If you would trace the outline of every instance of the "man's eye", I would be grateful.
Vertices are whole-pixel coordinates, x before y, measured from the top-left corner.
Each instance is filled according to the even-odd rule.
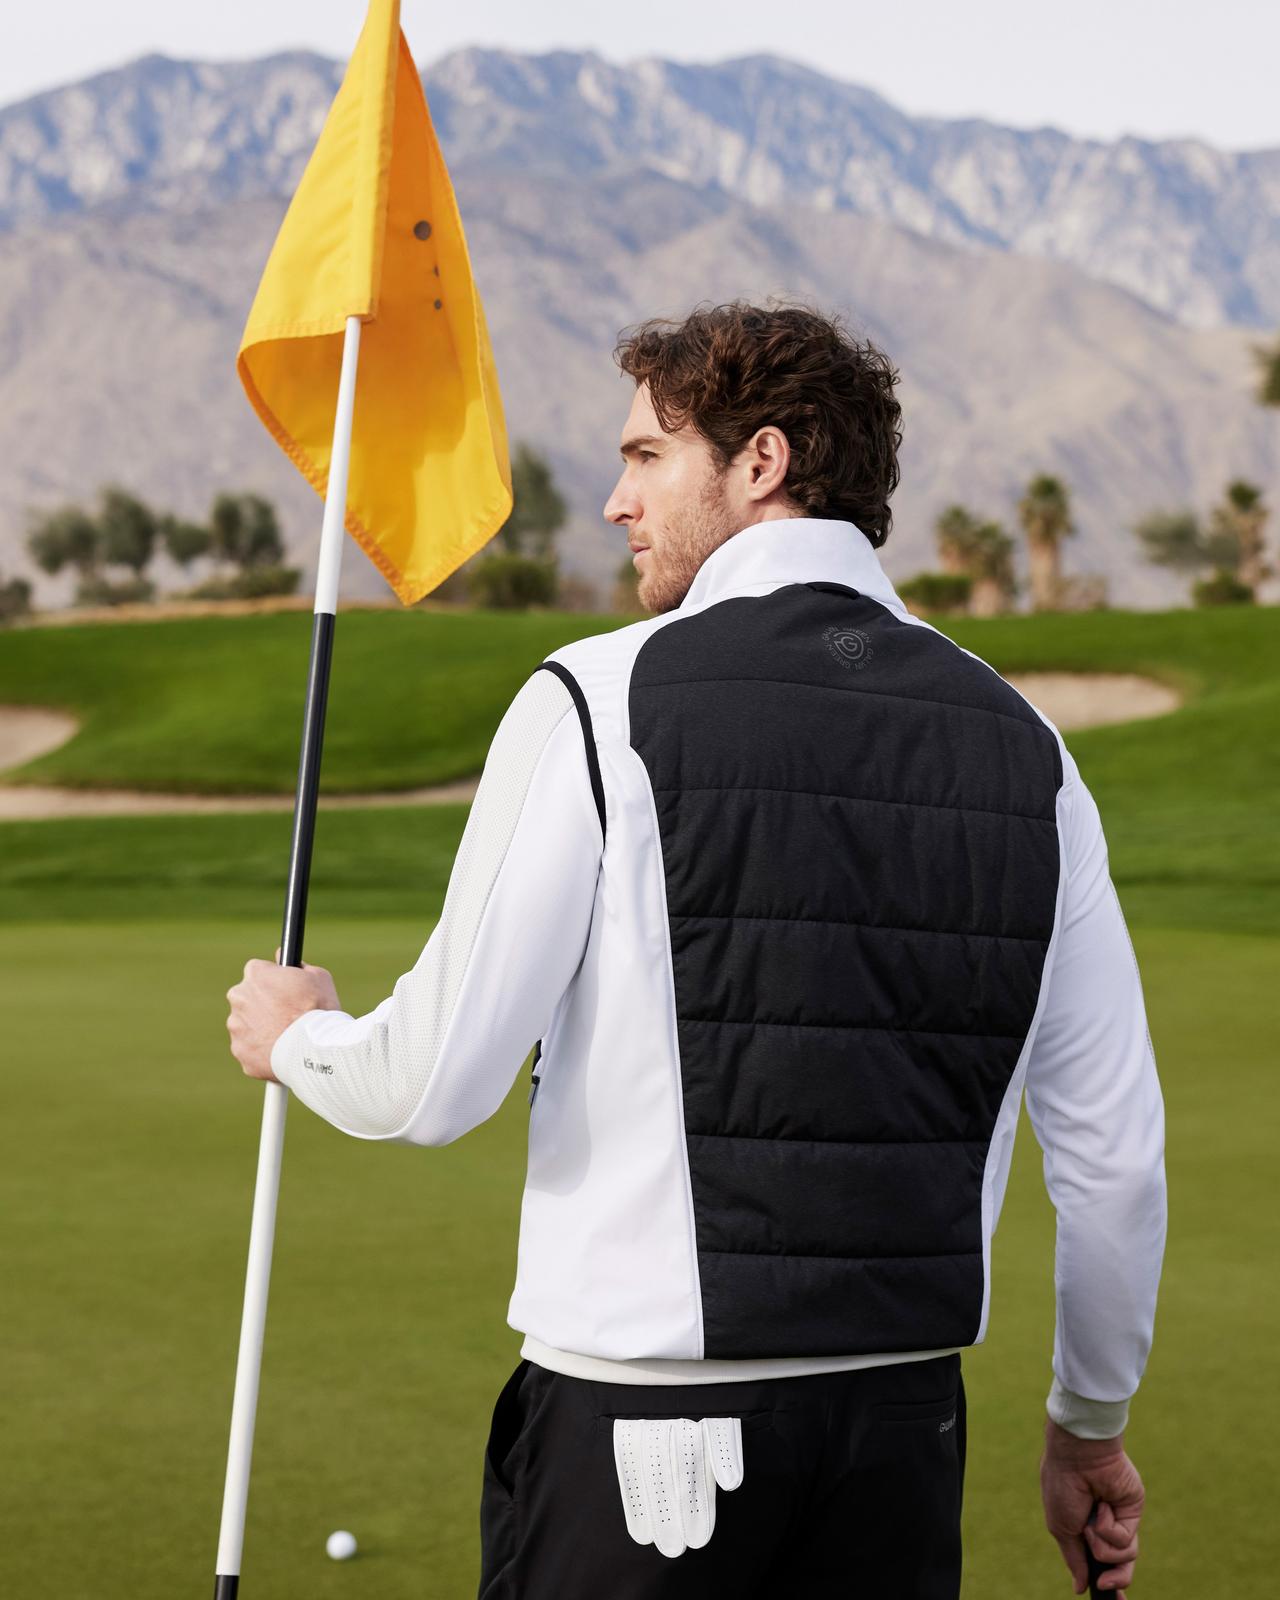
[[[642,450],[638,452],[641,460],[651,459],[655,457],[655,452],[648,450]]]

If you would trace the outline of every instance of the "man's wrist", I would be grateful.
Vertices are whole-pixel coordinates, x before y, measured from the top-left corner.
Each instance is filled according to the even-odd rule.
[[[1048,1416],[1057,1427],[1078,1439],[1090,1441],[1117,1441],[1127,1426],[1130,1400],[1106,1401],[1087,1398],[1067,1389],[1055,1375],[1046,1403]]]

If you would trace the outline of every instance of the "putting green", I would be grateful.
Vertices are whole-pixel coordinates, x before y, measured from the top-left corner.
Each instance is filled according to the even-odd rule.
[[[274,939],[271,921],[151,920],[25,926],[0,931],[9,1089],[3,1155],[6,1411],[11,1454],[0,1556],[0,1593],[161,1600],[206,1590],[213,1567],[260,1099],[225,1050],[223,993],[245,959]],[[244,1591],[256,1600],[468,1600],[475,1592],[481,1451],[494,1396],[517,1357],[518,1337],[504,1322],[513,1275],[527,1108],[523,1070],[500,1114],[458,1144],[436,1151],[347,1140],[295,1103],[290,1120],[246,1550]],[[1274,1159],[1265,1108],[1273,1098],[1274,988],[1280,938],[1134,927],[1169,1114],[1172,1231],[1153,1357],[1129,1433],[1151,1497],[1137,1594],[1270,1597],[1275,1567],[1269,1487],[1276,1407],[1267,1374],[1278,1291],[1266,1262]],[[1040,1527],[1036,1464],[1051,1337],[1051,1223],[1033,1139],[1024,1125],[996,1249],[992,1336],[965,1361],[972,1409],[965,1594],[1057,1600],[1071,1592],[1055,1548]],[[347,1005],[367,1009],[416,956],[430,923],[313,918],[308,952],[334,967]],[[345,1566],[326,1559],[323,1539],[337,1526],[355,1531],[363,1554]]]
[[[0,1498],[0,1594],[162,1600],[207,1590],[213,1569],[260,1103],[226,1051],[224,992],[249,954],[269,955],[276,942],[290,823],[286,815],[96,819],[0,824],[0,960],[8,1099],[1,1137],[7,1494]],[[1279,1559],[1270,1494],[1272,1447],[1280,1422],[1269,1371],[1277,1306],[1273,1235],[1274,977],[1280,966],[1280,636],[1273,611],[1021,617],[955,625],[955,636],[1005,671],[1121,671],[1164,678],[1189,696],[1172,715],[1068,738],[1101,808],[1115,878],[1138,951],[1168,1108],[1171,1229],[1154,1352],[1129,1435],[1151,1496],[1136,1594],[1270,1600]],[[505,1315],[513,1278],[527,1108],[523,1072],[500,1114],[452,1148],[422,1151],[345,1139],[296,1105],[291,1113],[245,1563],[251,1600],[469,1600],[475,1591],[481,1452],[494,1397],[518,1355]],[[292,786],[308,619],[286,616],[0,634],[0,701],[69,708],[82,732],[23,773],[45,783],[272,792]],[[397,613],[342,618],[325,774],[329,790],[404,788],[476,772],[508,698],[545,651],[606,619]],[[965,1595],[1069,1596],[1069,1578],[1040,1522],[1036,1470],[1052,1333],[1051,1222],[1032,1134],[1024,1125],[996,1249],[992,1336],[965,1360],[972,1407]],[[348,1006],[371,1007],[416,957],[441,903],[466,809],[449,805],[320,815],[307,955],[334,968]],[[356,1532],[362,1556],[335,1566],[322,1547],[337,1526]]]

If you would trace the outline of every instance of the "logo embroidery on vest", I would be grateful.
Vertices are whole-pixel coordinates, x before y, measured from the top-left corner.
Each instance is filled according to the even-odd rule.
[[[856,628],[831,625],[823,631],[822,637],[834,659],[846,669],[862,670],[874,654],[866,632]]]

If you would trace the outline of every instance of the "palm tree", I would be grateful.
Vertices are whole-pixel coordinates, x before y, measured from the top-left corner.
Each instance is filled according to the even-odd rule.
[[[1013,542],[997,522],[982,520],[961,504],[952,504],[939,515],[935,523],[935,532],[942,571],[947,574],[970,577],[971,583],[969,614],[984,616],[997,614],[1008,609],[1008,601],[1018,591],[1013,571]]]
[[[942,571],[954,575],[970,575],[975,534],[980,522],[967,508],[959,504],[952,504],[939,515],[935,523],[935,532]]]
[[[1071,517],[1068,491],[1060,478],[1047,474],[1040,474],[1032,478],[1018,506],[1018,516],[1027,539],[1031,604],[1035,612],[1057,609],[1062,591],[1061,558],[1061,540],[1077,531]]]
[[[1236,579],[1256,592],[1259,585],[1273,570],[1265,558],[1264,530],[1270,513],[1260,488],[1243,480],[1235,480],[1228,485],[1224,499],[1211,513],[1210,536],[1220,565],[1234,568]]]
[[[1136,523],[1133,530],[1140,542],[1147,560],[1175,571],[1189,573],[1193,578],[1191,597],[1193,604],[1240,603],[1252,600],[1253,591],[1239,583],[1234,574],[1241,549],[1234,531],[1218,526],[1206,531],[1193,509],[1154,510]],[[1197,578],[1207,567],[1214,569],[1209,579]]]
[[[971,611],[974,616],[993,616],[1007,611],[1017,588],[1013,565],[1014,542],[997,521],[980,523],[973,531],[969,569],[974,579],[972,594]]]

